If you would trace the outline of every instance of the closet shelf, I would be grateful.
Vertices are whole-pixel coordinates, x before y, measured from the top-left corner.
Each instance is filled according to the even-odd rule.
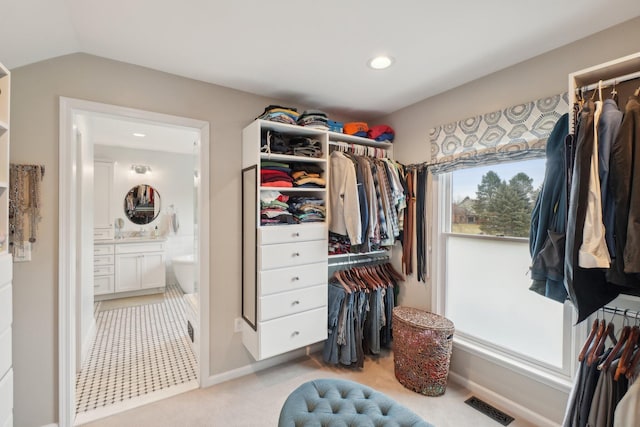
[[[261,186],[260,189],[262,191],[270,191],[274,190],[282,193],[297,192],[322,192],[326,191],[326,188],[315,188],[293,187],[273,187]]]
[[[318,129],[307,127],[295,125],[288,124],[266,120],[259,119],[255,121],[260,124],[261,129],[266,130],[264,129],[280,132],[286,134],[294,134],[300,136],[319,136],[325,134],[327,131],[323,129]]]
[[[8,123],[2,120],[0,120],[0,133],[9,129],[9,127]]]
[[[260,153],[260,160],[280,161],[291,162],[298,162],[321,163],[326,163],[326,158],[320,158],[303,156],[289,155],[282,154],[264,153]]]
[[[330,140],[328,145],[337,145],[336,142],[352,143],[355,144],[369,146],[378,148],[389,149],[394,145],[392,143],[383,141],[377,141],[372,139],[339,133],[333,132],[327,132]]]

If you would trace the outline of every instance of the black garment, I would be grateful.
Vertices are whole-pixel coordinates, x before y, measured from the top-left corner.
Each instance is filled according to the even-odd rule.
[[[624,288],[606,282],[604,269],[583,269],[578,264],[578,252],[583,242],[583,235],[587,206],[591,158],[594,146],[594,118],[595,104],[589,100],[585,105],[580,115],[579,133],[577,138],[567,222],[565,257],[565,273],[564,284],[570,298],[578,313],[578,322],[580,322],[618,296]]]
[[[640,97],[634,96],[629,99],[618,135],[613,144],[611,150],[609,183],[615,206],[614,221],[614,228],[615,256],[607,277],[611,282],[632,289],[631,293],[627,288],[626,293],[640,294],[640,281],[637,274],[628,274],[640,272],[640,206],[640,120]]]

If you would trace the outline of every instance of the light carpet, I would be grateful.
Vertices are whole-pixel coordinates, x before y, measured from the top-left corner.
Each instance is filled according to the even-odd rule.
[[[427,397],[404,388],[394,377],[392,354],[386,353],[376,358],[366,358],[364,369],[356,370],[328,366],[322,362],[320,354],[316,354],[204,389],[193,390],[170,398],[87,424],[92,427],[124,427],[128,426],[149,427],[177,426],[196,427],[222,426],[229,427],[248,427],[277,426],[280,409],[289,394],[303,382],[319,378],[340,378],[352,380],[372,387],[404,405],[437,427],[499,427],[501,424],[463,403],[471,394],[460,386],[450,381],[445,394],[438,397]],[[509,427],[534,427],[534,425],[517,418]],[[498,408],[508,413],[508,408]]]

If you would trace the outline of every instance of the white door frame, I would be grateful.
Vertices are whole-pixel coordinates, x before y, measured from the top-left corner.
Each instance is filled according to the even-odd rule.
[[[209,317],[210,274],[209,267],[210,243],[209,235],[210,225],[209,189],[210,185],[209,154],[210,150],[209,123],[205,121],[95,102],[64,97],[60,97],[59,104],[59,236],[58,310],[59,384],[58,391],[59,427],[73,427],[75,416],[76,335],[76,255],[77,223],[76,219],[77,191],[77,170],[76,141],[74,137],[73,118],[75,113],[100,113],[194,128],[200,131],[200,150],[198,164],[200,183],[197,190],[198,206],[198,242],[199,321],[200,325],[199,342],[199,380],[201,388],[209,375]]]

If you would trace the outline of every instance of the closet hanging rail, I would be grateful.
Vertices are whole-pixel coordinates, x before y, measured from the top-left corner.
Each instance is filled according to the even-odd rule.
[[[640,79],[640,71],[621,76],[602,81],[602,83],[598,82],[584,86],[579,88],[579,90],[590,91],[598,88],[600,83],[602,88],[628,81],[638,79]]]
[[[640,319],[640,311],[616,307],[606,306],[601,309],[606,313],[608,313],[625,317],[633,319]]]
[[[382,255],[378,256],[367,256],[352,260],[333,262],[329,262],[328,265],[329,267],[344,266],[352,266],[360,264],[371,264],[377,262],[386,262],[390,261],[390,257],[387,255]]]

